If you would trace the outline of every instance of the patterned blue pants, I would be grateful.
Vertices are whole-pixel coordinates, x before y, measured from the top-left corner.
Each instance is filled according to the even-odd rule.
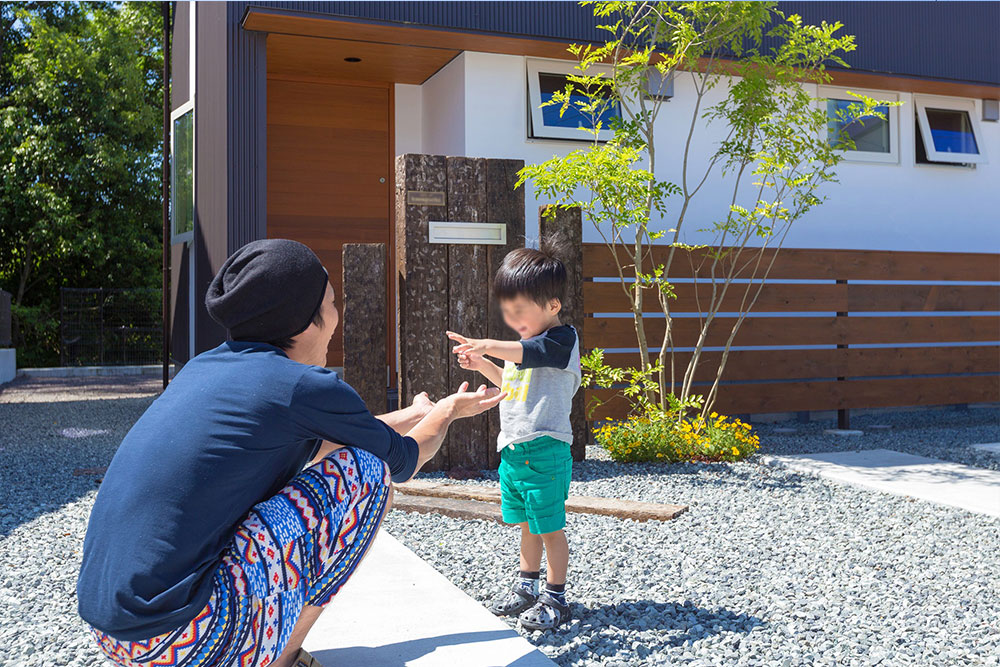
[[[386,464],[368,452],[342,447],[296,476],[277,495],[256,505],[238,528],[214,576],[214,591],[208,603],[198,616],[185,626],[144,641],[121,641],[92,628],[103,653],[117,664],[127,667],[149,666],[188,667],[227,666],[262,667],[274,661],[284,649],[305,604],[323,607],[332,599],[366,553],[386,511],[391,481]]]

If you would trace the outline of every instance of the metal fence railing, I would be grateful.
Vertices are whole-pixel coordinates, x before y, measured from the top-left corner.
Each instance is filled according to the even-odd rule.
[[[162,361],[162,329],[161,290],[149,288],[62,288],[60,302],[60,360],[62,366],[123,365],[153,364]]]

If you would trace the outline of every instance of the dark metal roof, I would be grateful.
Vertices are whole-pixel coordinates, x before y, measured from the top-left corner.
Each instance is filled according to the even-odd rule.
[[[844,24],[843,33],[856,35],[857,50],[843,57],[853,70],[926,78],[1000,85],[1000,57],[996,54],[1000,41],[1000,2],[914,2],[880,1],[858,2],[778,2],[778,7],[787,14],[798,13],[808,23],[839,21]],[[583,42],[602,41],[608,33],[596,29],[592,9],[571,1],[363,2],[265,2],[242,3],[248,6],[269,7],[380,22],[400,23],[535,38]]]

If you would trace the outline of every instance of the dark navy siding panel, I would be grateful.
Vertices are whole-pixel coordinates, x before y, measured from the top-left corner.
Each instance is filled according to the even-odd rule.
[[[171,110],[176,109],[189,99],[190,61],[190,3],[183,2],[181,3],[173,3],[173,26],[171,40]]]
[[[1000,85],[1000,3],[996,2],[781,2],[778,7],[787,14],[798,13],[806,23],[817,24],[822,20],[844,23],[841,34],[853,34],[858,48],[844,57],[852,69],[900,75]]]
[[[242,8],[229,5],[228,34],[228,91],[230,114],[228,129],[229,178],[228,189],[228,254],[251,241],[266,237],[266,35],[243,30],[239,25],[242,14]]]
[[[194,285],[195,355],[213,347],[225,340],[226,332],[208,314],[204,304],[204,298],[210,282],[227,257],[227,174],[228,164],[227,131],[229,114],[235,110],[227,96],[226,30],[227,26],[226,6],[221,3],[197,3],[196,16],[197,63],[195,99],[196,164],[195,168],[196,190],[194,244]]]
[[[487,32],[539,38],[555,38],[583,41],[597,41],[603,39],[603,32],[594,27],[593,9],[571,2],[478,2],[432,1],[410,2],[286,2],[266,1],[246,3],[255,6],[280,8],[289,10],[389,22],[406,23],[479,32]]]
[[[1000,2],[779,2],[779,8],[788,13],[799,13],[807,23],[839,21],[844,24],[843,33],[855,35],[858,49],[844,57],[852,69],[926,78],[965,81],[1000,85],[1000,58],[996,55],[1000,40]],[[249,5],[382,22],[405,23],[441,28],[580,42],[604,40],[606,32],[596,29],[591,7],[581,7],[575,2],[293,2],[265,1],[239,4],[234,13],[239,14]]]

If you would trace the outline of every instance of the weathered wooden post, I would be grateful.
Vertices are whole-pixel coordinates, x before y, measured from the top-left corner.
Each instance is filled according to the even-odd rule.
[[[448,329],[473,338],[487,337],[488,276],[487,246],[479,244],[449,244],[447,266],[448,275],[449,315]],[[485,222],[487,196],[486,171],[486,160],[481,158],[447,157],[447,185],[448,221]],[[455,422],[448,431],[449,468],[482,469],[488,466],[488,435],[487,416],[483,414]],[[448,366],[450,388],[454,389],[467,380],[472,391],[486,380],[476,372],[465,371],[452,358]],[[455,345],[449,340],[449,347]]]
[[[479,375],[462,370],[450,350],[454,344],[444,334],[449,329],[471,337],[515,338],[513,332],[508,331],[490,293],[491,277],[507,252],[524,244],[524,193],[513,188],[524,161],[418,155],[397,156],[396,193],[400,403],[407,404],[416,392],[427,390],[434,400],[454,391],[465,380],[473,388],[487,381]],[[498,465],[495,444],[499,425],[496,411],[454,423],[439,454],[429,463],[428,469],[462,468],[476,470]],[[466,234],[479,223],[503,223],[506,236],[502,244],[497,238],[487,240],[495,229],[452,240],[430,239],[430,222],[462,223]]]
[[[524,187],[515,189],[519,171],[524,167],[524,160],[504,159],[488,159],[487,164],[487,195],[486,222],[506,224],[506,245],[490,245],[487,250],[488,262],[487,289],[488,312],[487,337],[500,340],[517,340],[519,336],[504,323],[501,311],[491,292],[492,279],[506,254],[515,249],[525,247],[525,210]],[[499,410],[492,410],[487,413],[488,441],[487,453],[489,468],[496,468],[499,464],[499,454],[496,450],[496,443],[500,428]]]
[[[400,406],[409,405],[416,393],[427,391],[433,401],[449,394],[450,345],[444,333],[449,326],[448,275],[448,246],[428,243],[430,220],[447,220],[447,166],[445,157],[419,154],[398,155],[395,163],[396,207],[397,318],[399,342],[398,381]],[[448,469],[448,448],[444,445],[440,452],[425,466],[425,470]]]
[[[381,414],[387,410],[386,322],[387,313],[386,294],[386,246],[381,243],[366,244],[344,244],[342,252],[342,320],[344,347],[344,378],[360,395],[372,413]]]
[[[582,218],[580,208],[561,209],[555,208],[553,217],[546,216],[547,205],[539,208],[539,233],[542,243],[551,242],[559,251],[559,257],[565,264],[567,272],[567,292],[560,316],[562,323],[574,325],[580,338],[581,355],[585,353],[584,340],[583,267]],[[571,418],[574,440],[572,447],[573,460],[584,460],[589,434],[588,424],[586,420],[584,390],[582,386],[574,398]]]

